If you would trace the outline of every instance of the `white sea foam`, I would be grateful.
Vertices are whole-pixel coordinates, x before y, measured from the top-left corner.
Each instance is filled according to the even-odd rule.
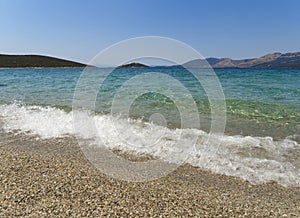
[[[11,131],[28,132],[39,135],[42,138],[46,138],[61,137],[67,134],[74,134],[74,129],[72,123],[72,114],[51,107],[29,106],[21,106],[17,104],[12,104],[8,105],[0,105],[0,114],[4,122],[3,127],[6,131]]]
[[[35,134],[42,138],[65,137],[63,136],[78,134],[81,138],[94,139],[99,143],[111,149],[117,149],[138,154],[149,154],[170,162],[181,163],[185,162],[213,172],[240,177],[253,183],[261,183],[273,180],[285,186],[295,186],[300,187],[300,145],[290,137],[280,141],[275,141],[270,137],[231,136],[211,135],[203,131],[195,129],[171,129],[151,123],[147,123],[137,120],[125,119],[108,115],[89,115],[87,116],[94,121],[96,127],[96,131],[89,131],[85,128],[74,128],[72,112],[68,113],[64,111],[51,107],[29,106],[23,106],[16,104],[0,105],[0,115],[3,122],[3,129],[8,132],[17,132],[29,134]],[[209,148],[205,143],[210,136]],[[190,143],[196,138],[196,143]],[[87,112],[82,112],[85,116]]]

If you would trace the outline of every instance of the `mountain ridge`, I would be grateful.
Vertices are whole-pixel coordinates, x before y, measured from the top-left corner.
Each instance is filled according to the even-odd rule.
[[[244,59],[236,60],[229,58],[214,58],[198,59],[187,62],[182,65],[183,67],[188,68],[203,68],[201,67],[208,68],[210,67],[215,68],[300,68],[300,52],[288,53],[282,53],[277,52],[271,53],[265,55],[258,58]]]
[[[300,68],[300,52],[296,52],[284,53],[275,52],[264,55],[258,58],[242,59],[237,60],[229,58],[216,58],[212,57],[204,59],[200,59],[192,60],[180,65],[164,66],[150,66],[151,67],[168,67],[175,68],[179,67],[192,68]],[[78,68],[91,67],[95,67],[86,64],[68,60],[58,58],[49,56],[37,55],[16,55],[0,54],[0,68],[34,68],[71,67]],[[118,68],[146,68],[150,67],[144,64],[134,62],[124,65],[116,67]]]

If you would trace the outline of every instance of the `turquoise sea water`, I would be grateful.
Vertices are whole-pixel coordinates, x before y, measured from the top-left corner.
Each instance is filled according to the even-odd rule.
[[[263,136],[270,135],[275,138],[281,138],[291,135],[299,134],[300,112],[300,69],[214,69],[222,86],[226,100],[227,116],[227,126],[226,131],[230,134],[254,135]],[[69,111],[72,107],[72,101],[76,85],[83,69],[70,68],[62,69],[49,68],[47,69],[0,69],[0,105],[16,102],[27,105],[50,106],[59,108]],[[176,103],[172,103],[171,99],[159,93],[150,93],[140,96],[136,96],[136,100],[131,107],[131,115],[134,117],[142,117],[147,120],[152,113],[156,112],[163,114],[167,120],[170,126],[180,126],[180,115],[176,107]],[[203,88],[197,82],[192,76],[183,69],[159,69],[155,68],[150,70],[152,72],[158,72],[168,74],[182,83],[192,95],[198,107],[202,120],[202,128],[208,130],[210,109],[208,99]],[[103,85],[99,90],[95,111],[100,112],[109,113],[111,108],[111,103],[117,90],[127,81],[132,77],[149,71],[149,69],[117,69],[106,79]],[[87,88],[94,90],[98,88],[93,79],[87,82]],[[148,81],[141,81],[139,86],[145,85]],[[95,72],[95,77],[101,77],[101,73]]]
[[[117,149],[138,154],[149,154],[170,162],[179,163],[186,163],[218,173],[240,177],[254,183],[266,182],[272,180],[286,186],[300,186],[300,69],[214,69],[224,93],[226,108],[226,126],[224,134],[209,134],[212,120],[211,107],[206,91],[198,80],[185,69],[163,68],[141,69],[117,69],[105,76],[111,69],[85,69],[89,77],[82,77],[83,69],[67,68],[49,68],[45,69],[0,69],[0,145],[5,143],[6,134],[15,134],[16,139],[23,134],[43,139],[64,137],[70,135],[74,135],[99,142],[98,137],[108,149]],[[94,120],[96,131],[90,131],[80,127],[74,129],[74,120],[72,107],[75,90],[81,102],[82,112],[79,116]],[[195,114],[189,112],[195,103],[200,121],[200,128],[181,128],[182,120],[182,112],[184,112],[189,122],[194,120]],[[125,106],[119,103],[127,103],[129,118],[114,112]],[[203,79],[213,78],[208,69],[198,69]],[[169,76],[144,77],[147,73]],[[178,81],[186,89],[180,89],[174,81]],[[77,86],[80,78],[81,85]],[[102,86],[98,83],[103,80]],[[209,87],[214,91],[214,86]]]

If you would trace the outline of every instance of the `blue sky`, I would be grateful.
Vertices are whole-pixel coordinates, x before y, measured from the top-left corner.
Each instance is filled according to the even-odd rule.
[[[134,37],[152,35],[170,37],[185,42],[197,50],[205,57],[220,57],[243,58],[256,57],[272,52],[289,52],[300,51],[300,0],[254,0],[250,1],[244,0],[209,0],[205,1],[197,0],[182,1],[170,0],[99,0],[95,1],[57,0],[0,0],[0,53],[45,54],[79,61],[87,62],[103,49],[119,41]]]

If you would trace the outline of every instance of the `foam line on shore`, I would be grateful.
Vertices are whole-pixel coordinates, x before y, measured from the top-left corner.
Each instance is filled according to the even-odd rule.
[[[44,139],[63,137],[67,135],[77,135],[86,139],[92,139],[100,145],[104,145],[110,149],[118,149],[128,153],[152,155],[166,161],[178,163],[184,162],[217,173],[239,177],[254,183],[264,183],[270,181],[275,181],[285,186],[293,186],[300,187],[300,145],[290,137],[280,141],[274,141],[272,137],[231,136],[221,135],[211,135],[201,130],[195,129],[171,129],[151,123],[144,122],[140,120],[126,119],[109,115],[90,115],[90,118],[94,120],[97,128],[97,134],[83,129],[74,129],[72,112],[67,112],[53,107],[27,106],[15,104],[0,105],[0,114],[3,125],[3,129],[7,132],[24,133],[37,136]],[[136,136],[120,134],[117,130],[116,126],[122,129],[130,129],[136,133]],[[194,147],[186,146],[196,135],[197,141]],[[209,149],[204,143],[210,137]],[[126,140],[135,143],[125,143]],[[83,110],[82,113],[88,113]]]

